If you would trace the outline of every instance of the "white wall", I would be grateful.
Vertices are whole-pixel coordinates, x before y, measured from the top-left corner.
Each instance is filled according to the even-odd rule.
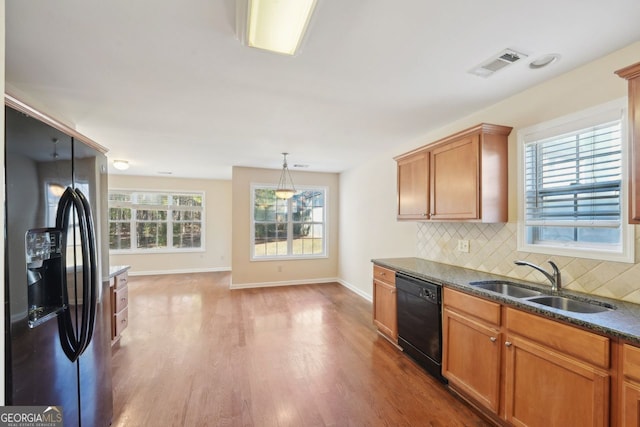
[[[360,167],[340,174],[340,254],[339,273],[342,283],[370,300],[372,297],[371,258],[399,257],[416,256],[416,223],[396,221],[396,162],[391,158],[399,153],[391,151],[381,156],[374,157]]]
[[[399,224],[395,219],[396,187],[396,167],[392,157],[482,122],[486,122],[514,127],[509,139],[509,223],[517,222],[517,196],[515,184],[517,180],[516,155],[518,129],[585,109],[627,95],[627,82],[615,75],[614,71],[636,62],[640,61],[640,41],[577,69],[525,91],[485,109],[432,131],[426,131],[423,137],[416,141],[397,141],[386,154],[371,159],[363,165],[341,175],[341,255],[339,268],[341,279],[368,294],[372,293],[370,258],[413,256],[418,255],[417,242],[418,226],[414,223]],[[358,214],[366,207],[367,211],[366,221]],[[422,257],[428,258],[428,253],[421,252]],[[510,254],[515,259],[516,253]]]
[[[160,274],[230,270],[231,266],[231,181],[221,180],[185,179],[161,177],[147,177],[124,175],[109,175],[109,189],[116,189],[184,191],[203,191],[205,195],[205,207],[206,217],[204,245],[206,249],[202,252],[168,253],[125,254],[110,254],[110,265],[131,265],[130,274]]]

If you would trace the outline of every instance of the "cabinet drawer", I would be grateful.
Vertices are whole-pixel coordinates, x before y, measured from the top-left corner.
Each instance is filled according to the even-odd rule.
[[[118,313],[123,309],[128,306],[128,287],[125,286],[117,289],[113,294],[113,301],[114,313]]]
[[[128,308],[125,307],[123,310],[114,315],[114,320],[113,329],[114,337],[118,337],[127,326],[128,324]]]
[[[627,377],[635,380],[640,382],[640,348],[635,347],[624,343],[622,352],[623,354],[623,375]]]
[[[395,271],[376,265],[374,265],[373,271],[374,279],[384,282],[391,285],[395,287]]]
[[[116,276],[115,277],[115,288],[117,289],[126,286],[128,282],[128,274],[125,270],[125,272],[121,273]]]
[[[610,339],[605,337],[574,327],[509,308],[506,315],[506,325],[508,330],[520,335],[536,341],[547,347],[554,349],[596,366],[606,369],[610,367]]]
[[[444,295],[443,304],[448,307],[464,312],[486,322],[496,325],[500,325],[501,321],[501,308],[500,304],[467,294],[453,290],[449,288],[444,288]]]

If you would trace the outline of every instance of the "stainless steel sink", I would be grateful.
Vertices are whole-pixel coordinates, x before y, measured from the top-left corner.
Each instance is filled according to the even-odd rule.
[[[537,296],[539,297],[529,298],[528,301],[531,302],[562,310],[571,312],[584,313],[598,313],[614,309],[615,307],[605,304],[592,303],[568,298],[560,296]]]
[[[504,281],[480,281],[478,282],[471,282],[470,285],[479,288],[516,298],[525,298],[542,295],[543,293],[538,291],[522,287],[521,285],[512,282]]]

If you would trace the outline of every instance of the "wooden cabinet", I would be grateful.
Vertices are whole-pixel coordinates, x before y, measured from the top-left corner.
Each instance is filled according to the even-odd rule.
[[[627,427],[636,426],[640,426],[640,384],[635,382],[627,382],[623,382],[622,401],[623,408],[621,425]]]
[[[473,134],[434,148],[431,153],[431,159],[430,182],[431,186],[430,211],[430,219],[434,220],[443,219],[480,219],[479,201],[481,189],[479,182],[480,169],[479,146],[479,134]]]
[[[508,172],[508,136],[513,128],[489,124],[481,124],[395,158],[398,166],[398,219],[427,220],[459,220],[481,222],[507,222]]]
[[[398,198],[398,219],[405,219],[422,220],[426,218],[428,213],[429,175],[428,171],[429,165],[429,155],[428,151],[421,151],[397,161],[398,175],[398,186],[397,190]]]
[[[640,426],[640,348],[627,344],[622,344],[621,382],[620,417],[620,425],[625,427],[632,426],[636,427]]]
[[[449,289],[445,287],[443,301],[444,305],[443,316],[443,357],[442,370],[443,376],[449,380],[450,385],[471,398],[494,413],[498,413],[500,400],[500,382],[501,378],[500,369],[502,341],[502,335],[500,331],[500,305]]]
[[[640,62],[619,70],[615,73],[628,81],[629,123],[629,136],[630,140],[629,159],[629,223],[640,224]]]
[[[373,322],[382,334],[393,342],[397,344],[397,307],[395,277],[395,271],[377,265],[373,266]]]
[[[112,320],[112,345],[118,342],[124,329],[128,326],[128,272],[126,268],[124,271],[120,272],[112,278],[110,290],[111,294]]]
[[[605,426],[609,424],[610,379],[610,346],[609,339],[586,331],[509,308],[506,312],[505,394],[506,420],[513,425],[540,426],[560,425]]]
[[[612,371],[610,339],[566,324],[547,319],[445,287],[443,302],[443,375],[447,378],[452,389],[478,407],[487,410],[487,415],[516,426],[553,426],[558,425],[609,426]],[[629,412],[638,415],[639,401],[640,384],[629,382],[624,398],[635,405]],[[640,362],[637,367],[640,378]]]

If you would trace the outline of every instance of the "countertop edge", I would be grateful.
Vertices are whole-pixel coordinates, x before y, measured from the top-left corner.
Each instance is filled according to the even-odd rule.
[[[628,341],[640,345],[640,305],[626,302],[563,289],[554,295],[564,295],[586,301],[591,301],[613,305],[616,309],[600,313],[576,313],[552,308],[529,302],[525,300],[500,294],[469,285],[470,281],[508,281],[521,284],[525,287],[541,291],[545,294],[552,294],[550,287],[542,284],[520,280],[509,277],[426,260],[419,258],[385,258],[371,260],[374,264],[407,274],[421,279],[434,281],[446,287],[477,296],[548,318],[561,321],[584,328],[599,334]]]
[[[126,271],[132,267],[129,265],[116,265],[114,266],[110,266],[109,269],[109,278],[112,278]]]

